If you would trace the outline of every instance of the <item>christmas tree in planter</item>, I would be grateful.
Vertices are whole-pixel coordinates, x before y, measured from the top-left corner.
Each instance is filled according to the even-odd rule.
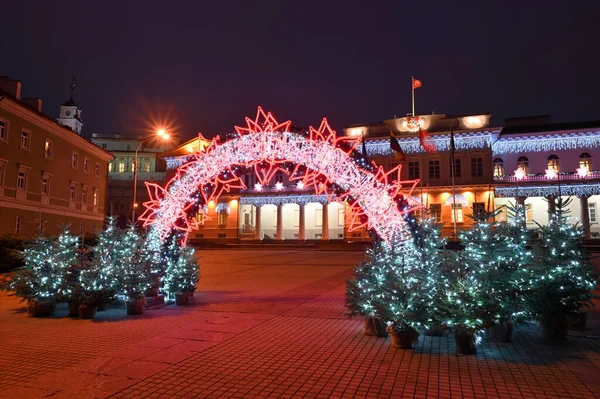
[[[181,245],[177,236],[172,237],[172,238],[162,254],[163,261],[167,266],[164,279],[164,286],[165,290],[171,298],[175,298],[177,304],[180,305],[186,304],[193,295],[199,278],[199,273],[197,261],[194,255],[194,249],[189,247],[185,247]]]
[[[566,339],[567,329],[567,315],[580,309],[589,304],[593,296],[591,292],[597,287],[599,275],[591,263],[589,255],[582,246],[582,227],[578,225],[571,225],[567,223],[568,207],[572,199],[563,200],[560,196],[555,203],[555,212],[549,214],[549,223],[545,226],[538,225],[539,238],[534,243],[532,251],[533,257],[530,266],[530,284],[526,298],[531,316],[536,318],[540,323],[543,338],[550,339]]]
[[[93,249],[93,261],[94,269],[100,270],[95,285],[103,288],[96,297],[98,310],[102,311],[106,309],[109,302],[114,299],[117,294],[118,282],[116,275],[121,259],[121,243],[122,232],[117,228],[115,218],[107,217],[104,230],[97,234],[97,242]]]
[[[517,211],[517,217],[513,218],[511,223],[503,226],[498,223],[490,222],[495,216],[495,212],[480,211],[477,215],[470,216],[474,219],[474,228],[460,232],[460,237],[465,247],[461,255],[461,272],[464,279],[458,287],[467,288],[473,295],[464,295],[460,303],[452,301],[448,304],[456,314],[463,312],[456,307],[468,307],[475,313],[465,316],[481,320],[481,327],[488,328],[491,335],[500,341],[509,342],[514,322],[522,322],[524,318],[524,303],[522,299],[522,287],[526,279],[526,265],[530,254],[526,247],[526,232],[518,217],[521,213]],[[461,319],[456,319],[452,326],[457,331],[465,330]],[[473,307],[467,300],[474,300],[477,306]]]
[[[117,293],[126,298],[127,312],[130,315],[142,314],[144,309],[145,303],[144,292],[151,286],[152,282],[147,273],[150,266],[148,264],[151,260],[145,256],[145,241],[140,235],[136,229],[135,225],[130,225],[120,236],[120,240],[114,248],[117,258],[114,269],[114,276],[117,288]]]

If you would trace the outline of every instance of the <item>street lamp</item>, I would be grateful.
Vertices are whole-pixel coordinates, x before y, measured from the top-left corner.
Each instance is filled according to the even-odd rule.
[[[139,143],[136,149],[134,157],[133,183],[133,195],[132,218],[132,223],[135,223],[136,219],[137,199],[137,185],[138,163],[138,153],[142,145],[146,142],[154,139],[159,138],[163,140],[169,140],[170,136],[165,129],[158,129],[156,134],[145,138]]]

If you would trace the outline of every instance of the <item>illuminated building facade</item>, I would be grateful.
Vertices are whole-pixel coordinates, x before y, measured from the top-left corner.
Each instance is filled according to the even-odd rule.
[[[597,169],[600,156],[600,121],[550,124],[547,116],[508,120],[493,148],[493,162],[496,208],[500,209],[499,218],[503,219],[507,217],[506,207],[508,203],[518,201],[526,207],[527,227],[534,228],[536,223],[547,224],[549,212],[553,211],[552,204],[546,200],[558,197],[571,197],[572,201],[569,207],[569,222],[582,224],[586,236],[599,236],[600,232],[598,225],[598,206],[600,206],[600,173]]]

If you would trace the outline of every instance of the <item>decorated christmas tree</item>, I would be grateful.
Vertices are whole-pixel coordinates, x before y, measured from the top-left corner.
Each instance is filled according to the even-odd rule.
[[[147,273],[150,267],[149,265],[150,259],[145,256],[145,241],[139,233],[134,225],[130,225],[120,237],[118,244],[114,248],[118,259],[116,260],[114,273],[118,294],[124,297],[129,301],[136,301],[144,298],[144,291],[151,286],[152,283]]]
[[[97,234],[97,243],[93,249],[93,269],[98,271],[99,275],[93,278],[95,286],[102,287],[102,291],[97,296],[98,307],[104,308],[110,300],[114,298],[117,293],[118,287],[118,282],[116,275],[121,259],[121,242],[122,232],[117,228],[115,218],[107,217],[104,230]]]
[[[167,265],[164,281],[164,286],[165,290],[170,297],[174,298],[179,294],[184,294],[186,297],[183,302],[194,292],[199,278],[199,272],[197,262],[194,253],[194,249],[190,247],[185,247],[181,245],[177,236],[175,236],[170,240],[169,244],[162,253],[163,262]],[[182,298],[178,300],[181,302]]]
[[[540,321],[543,337],[553,339],[565,339],[567,330],[566,314],[576,311],[589,304],[593,296],[591,292],[598,286],[598,272],[591,263],[589,254],[582,246],[583,231],[581,225],[572,225],[567,222],[568,207],[572,199],[565,200],[560,196],[555,203],[555,212],[549,214],[549,222],[546,226],[538,225],[539,239],[534,242],[533,249],[533,258],[530,264],[530,282],[527,295],[528,308],[532,317]]]

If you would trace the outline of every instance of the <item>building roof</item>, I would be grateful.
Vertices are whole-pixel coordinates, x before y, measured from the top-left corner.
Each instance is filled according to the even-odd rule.
[[[518,134],[556,131],[573,130],[596,129],[600,129],[600,120],[595,120],[593,121],[570,122],[562,123],[555,123],[533,124],[527,125],[507,126],[502,129],[500,135],[514,134]]]
[[[188,156],[193,153],[199,149],[198,147],[204,148],[209,145],[211,141],[199,136],[182,143],[177,146],[170,149],[159,154],[158,155],[159,158],[166,158]]]

